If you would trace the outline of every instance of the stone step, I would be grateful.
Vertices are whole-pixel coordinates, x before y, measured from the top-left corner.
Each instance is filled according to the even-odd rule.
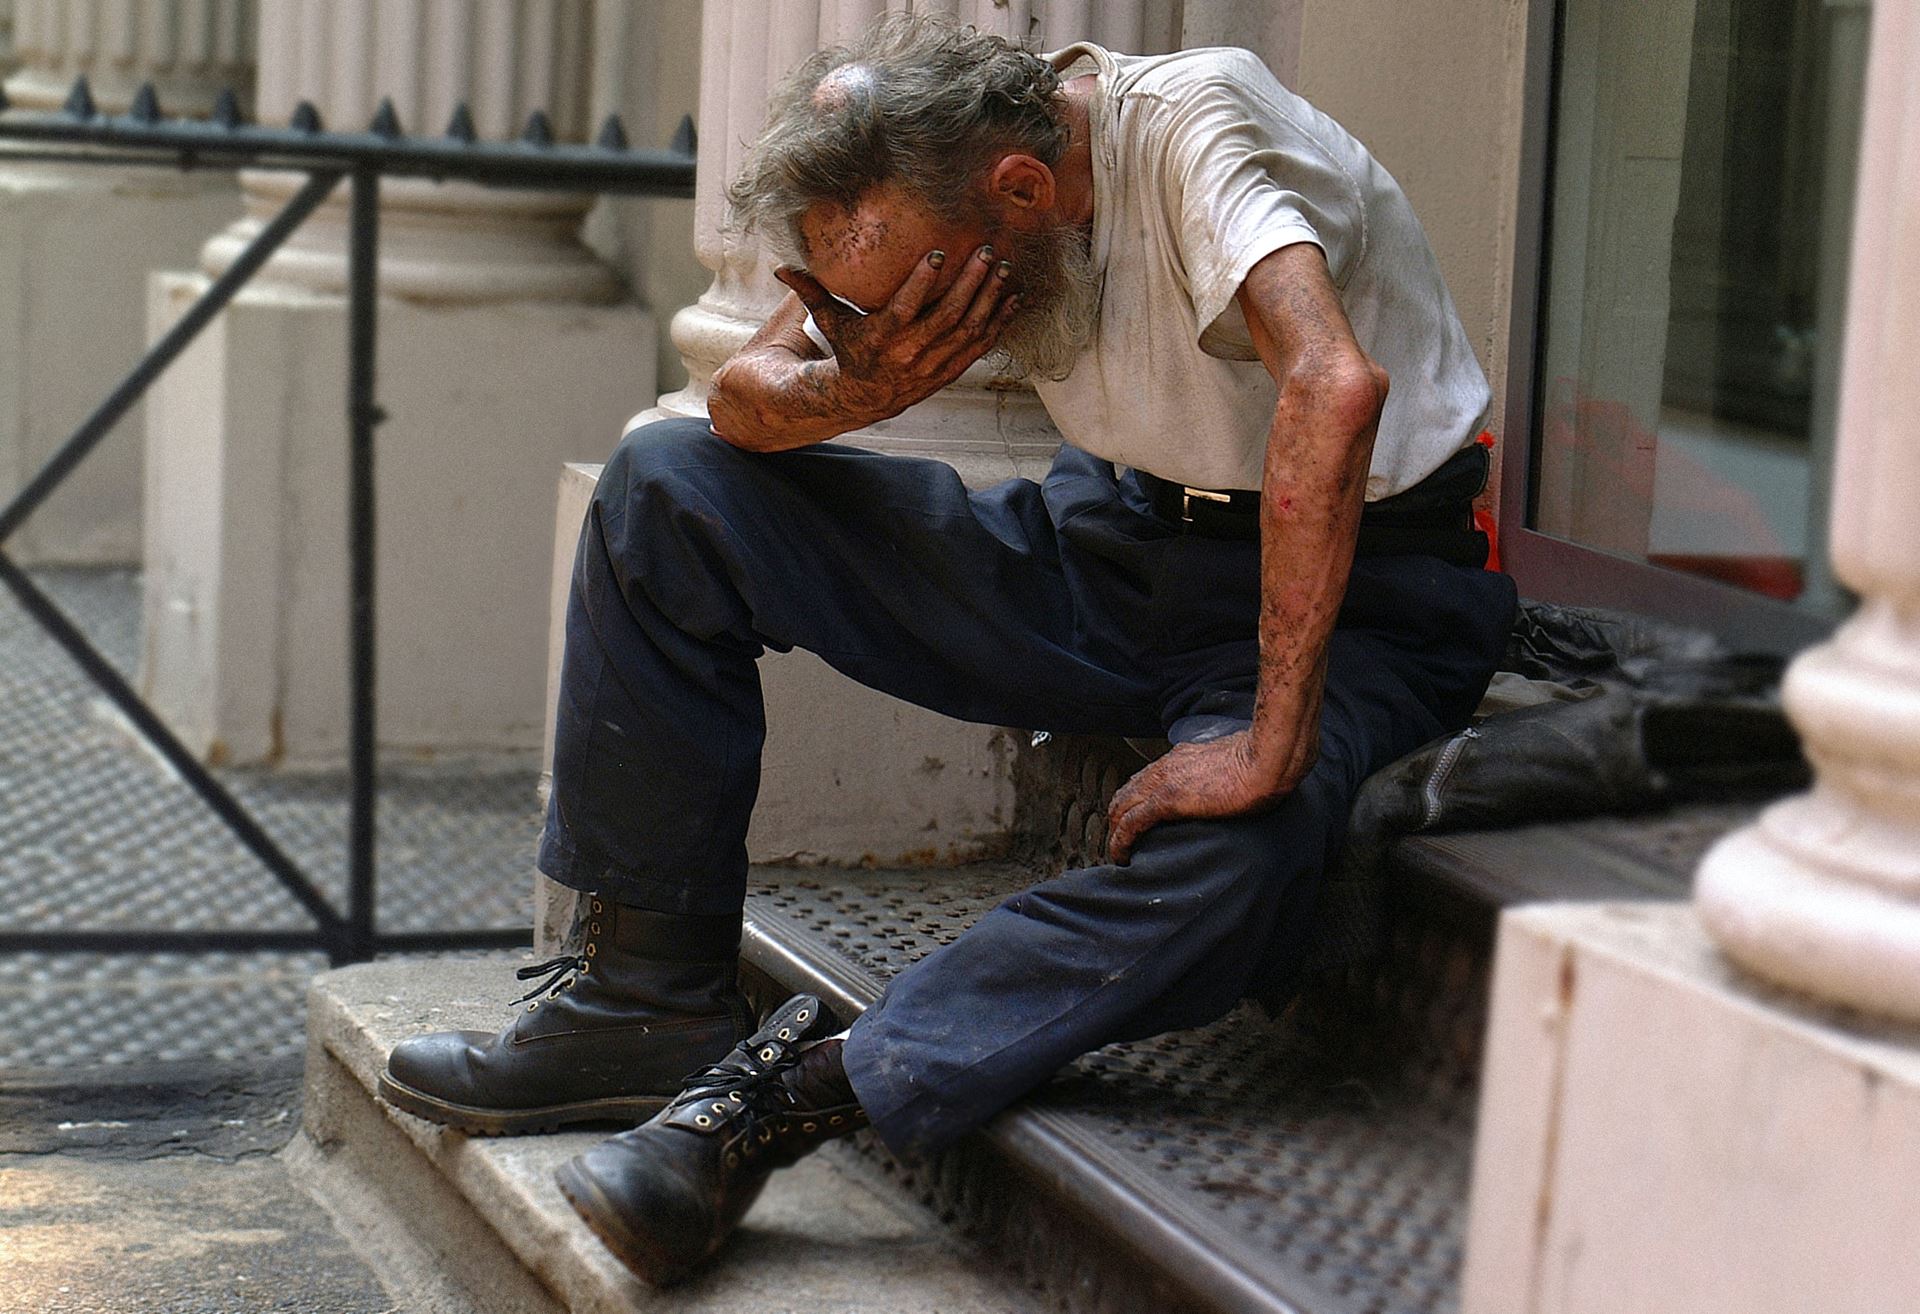
[[[659,1294],[638,1285],[571,1215],[552,1183],[552,1171],[597,1134],[473,1140],[392,1111],[370,1093],[392,1043],[423,1030],[498,1027],[519,955],[382,962],[326,974],[312,988],[306,1131],[291,1158],[385,1279],[426,1310],[1019,1310],[1044,1306],[1092,1314],[1265,1311],[1269,1314],[1441,1314],[1457,1299],[1490,927],[1501,906],[1563,892],[1592,894],[1596,879],[1671,897],[1692,848],[1740,812],[1629,823],[1605,822],[1400,845],[1392,862],[1389,952],[1380,964],[1327,977],[1275,1018],[1251,1003],[1213,1026],[1095,1052],[952,1151],[930,1161],[896,1162],[869,1134],[836,1144],[775,1179],[728,1254],[690,1287]],[[743,953],[749,987],[763,1006],[804,988],[849,1019],[875,999],[891,976],[1037,876],[1034,865],[1008,862],[947,869],[756,868]],[[1554,883],[1555,854],[1570,855],[1586,884]]]
[[[518,954],[391,960],[328,972],[315,979],[310,994],[304,1129],[286,1156],[297,1176],[326,1206],[343,1232],[412,1314],[498,1314],[671,1312],[675,1314],[1026,1314],[1037,1307],[848,1147],[832,1146],[776,1177],[749,1215],[724,1261],[683,1287],[656,1293],[635,1280],[571,1212],[553,1183],[553,1170],[607,1132],[495,1139],[466,1137],[391,1109],[371,1093],[391,1045],[406,1035],[447,1028],[494,1028],[504,1022]]]

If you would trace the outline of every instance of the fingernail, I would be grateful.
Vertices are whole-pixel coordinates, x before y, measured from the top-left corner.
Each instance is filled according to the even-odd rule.
[[[984,246],[980,249],[979,256],[983,262],[992,262],[994,255],[994,249],[990,244]]]
[[[937,269],[943,266],[946,257],[944,251],[940,250],[933,250],[927,257],[930,266]]]
[[[1013,267],[1010,262],[1003,261],[998,264],[996,272],[998,276],[1003,279],[1010,277],[1013,271]]]

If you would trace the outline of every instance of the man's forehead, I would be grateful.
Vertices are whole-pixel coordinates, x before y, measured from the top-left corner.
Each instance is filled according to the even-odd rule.
[[[875,204],[870,196],[850,206],[828,201],[817,202],[802,215],[801,227],[810,260],[868,257],[880,252],[893,235],[894,228],[885,207]]]

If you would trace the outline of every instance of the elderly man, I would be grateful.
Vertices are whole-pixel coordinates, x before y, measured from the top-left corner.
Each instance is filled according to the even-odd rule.
[[[561,1186],[592,1227],[645,1279],[672,1282],[715,1251],[774,1166],[868,1121],[896,1151],[946,1146],[1090,1048],[1219,1018],[1251,987],[1287,978],[1303,941],[1323,869],[1365,775],[1468,718],[1499,656],[1515,605],[1511,582],[1487,571],[1468,505],[1485,476],[1476,437],[1490,396],[1418,223],[1395,182],[1353,138],[1236,49],[1131,58],[1082,44],[1045,59],[943,21],[897,17],[796,71],[730,193],[736,217],[781,253],[788,300],[713,380],[709,423],[669,420],[629,434],[606,467],[581,537],[569,607],[552,802],[539,859],[545,873],[585,892],[581,947],[558,960],[505,1032],[422,1036],[395,1049],[383,1091],[399,1107],[477,1132],[533,1131],[580,1119],[658,1114],[563,1168]],[[813,999],[790,1000],[754,1035],[734,975],[763,721],[754,659],[766,648],[808,647],[855,680],[973,722],[1172,739],[1113,799],[1109,861],[1040,882],[895,979],[881,1001],[838,1036]],[[949,467],[825,442],[904,411],[980,362],[1031,378],[1066,440],[1048,478],[969,492]]]

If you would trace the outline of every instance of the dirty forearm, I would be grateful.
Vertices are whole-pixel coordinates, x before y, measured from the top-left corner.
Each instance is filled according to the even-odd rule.
[[[716,434],[736,446],[756,451],[776,451],[805,446],[838,436],[875,421],[852,402],[840,384],[837,364],[805,333],[806,308],[791,294],[753,338],[715,372],[708,399],[709,419]]]
[[[1258,772],[1279,787],[1291,790],[1317,755],[1319,711],[1328,644],[1350,572],[1375,432],[1385,393],[1385,376],[1362,358],[1303,363],[1283,389],[1270,435],[1263,475],[1258,684],[1251,750]]]
[[[855,407],[837,385],[837,366],[831,358],[803,359],[781,347],[747,347],[716,372],[709,398],[709,417],[714,431],[728,442],[748,450],[777,451],[805,446],[844,434],[874,421]]]

